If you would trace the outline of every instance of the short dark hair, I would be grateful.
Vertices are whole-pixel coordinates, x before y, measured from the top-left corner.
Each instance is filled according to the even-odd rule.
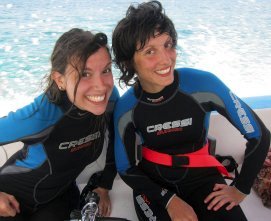
[[[166,15],[162,6],[159,1],[151,1],[144,3],[138,4],[137,7],[131,4],[127,10],[126,15],[123,19],[119,21],[116,27],[113,32],[112,39],[112,46],[114,58],[115,63],[122,73],[119,80],[119,83],[123,82],[127,85],[134,85],[130,81],[134,79],[135,71],[133,62],[133,58],[134,54],[137,50],[137,44],[140,43],[140,50],[144,47],[146,43],[151,37],[155,37],[164,33],[168,33],[172,39],[174,46],[176,46],[177,38],[177,33],[175,29],[174,25],[170,18]]]

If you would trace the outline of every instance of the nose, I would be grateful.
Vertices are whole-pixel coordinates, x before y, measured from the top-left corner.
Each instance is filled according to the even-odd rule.
[[[163,64],[170,65],[171,63],[171,59],[172,61],[171,56],[172,56],[170,51],[164,48],[164,49],[161,50],[160,55],[160,59]]]
[[[95,76],[92,80],[94,81],[92,83],[94,84],[95,88],[102,89],[105,87],[105,83],[104,80],[101,75],[99,75]]]

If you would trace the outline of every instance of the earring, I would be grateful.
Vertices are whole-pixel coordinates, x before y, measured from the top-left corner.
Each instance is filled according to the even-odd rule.
[[[62,90],[64,89],[60,86],[59,85],[59,90],[63,91]]]

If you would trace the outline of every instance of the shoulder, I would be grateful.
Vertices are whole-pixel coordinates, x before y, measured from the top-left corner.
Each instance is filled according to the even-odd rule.
[[[114,86],[112,92],[111,96],[110,97],[109,101],[114,102],[116,102],[119,98],[120,96],[117,88],[115,87],[117,86]]]
[[[0,139],[1,141],[5,141],[6,143],[25,138],[30,136],[34,134],[36,135],[45,129],[55,124],[63,115],[63,113],[59,107],[53,104],[48,100],[46,96],[40,95],[31,103],[22,108],[21,108],[14,112],[10,112],[6,117],[0,118],[0,131],[6,132],[1,134]]]
[[[210,72],[197,69],[189,68],[178,68],[180,69],[176,69],[176,71],[179,77],[179,87],[184,91],[188,92],[203,91],[207,91],[211,90],[212,91],[216,90],[216,88],[222,88],[226,87],[224,83],[214,74]]]
[[[114,86],[113,89],[112,93],[109,99],[107,107],[107,112],[108,112],[112,113],[114,109],[115,105],[115,104],[118,100],[120,96],[117,88]]]
[[[40,118],[40,119],[49,120],[57,120],[61,117],[63,116],[63,111],[60,106],[56,104],[51,102],[45,94],[42,94],[34,100],[33,107],[33,113],[36,112],[36,116]]]
[[[19,109],[15,112],[13,112],[9,113],[8,117],[14,120],[21,120],[19,121],[30,119],[37,121],[41,121],[46,122],[44,121],[51,122],[56,122],[59,118],[63,116],[63,112],[59,106],[50,102],[48,98],[45,94],[41,94],[33,100],[33,102]]]
[[[115,111],[115,115],[121,115],[126,112],[133,109],[137,103],[138,101],[134,93],[134,89],[135,88],[131,87],[120,97],[116,104]]]
[[[176,70],[179,76],[180,77],[185,81],[189,81],[195,79],[208,80],[213,80],[218,79],[216,75],[210,72],[198,69],[190,68],[178,68]]]

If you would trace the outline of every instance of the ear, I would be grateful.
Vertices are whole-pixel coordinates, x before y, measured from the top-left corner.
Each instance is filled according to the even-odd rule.
[[[56,71],[54,71],[51,75],[51,77],[55,82],[60,90],[65,90],[66,86],[65,88],[65,76],[62,74]]]

